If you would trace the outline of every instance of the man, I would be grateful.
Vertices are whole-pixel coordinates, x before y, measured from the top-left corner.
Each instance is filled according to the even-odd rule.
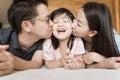
[[[0,76],[8,74],[15,70],[22,70],[34,68],[38,68],[41,66],[42,62],[42,54],[37,50],[41,50],[42,48],[43,39],[48,38],[51,36],[52,30],[49,24],[49,12],[47,6],[47,1],[45,0],[26,0],[22,1],[19,1],[12,4],[8,10],[8,20],[12,28],[5,29],[1,29],[0,32]]]

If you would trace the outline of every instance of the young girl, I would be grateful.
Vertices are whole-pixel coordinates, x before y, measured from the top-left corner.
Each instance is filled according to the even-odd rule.
[[[105,4],[101,4],[94,2],[89,2],[85,4],[84,4],[82,8],[79,11],[77,15],[77,27],[74,27],[73,30],[73,34],[78,37],[82,37],[86,49],[86,53],[88,53],[83,56],[84,62],[88,65],[85,67],[90,68],[120,68],[120,56],[119,58],[120,54],[117,46],[115,41],[113,27],[112,23],[111,16],[109,9]],[[118,44],[120,44],[120,40],[119,42]]]
[[[45,59],[45,64],[47,68],[54,68],[61,67],[65,66],[62,64],[65,62],[64,57],[66,55],[70,56],[69,57],[69,58],[73,58],[75,56],[80,55],[81,57],[81,54],[85,53],[84,46],[82,40],[79,38],[74,37],[72,34],[72,23],[74,19],[74,17],[72,13],[67,9],[63,8],[59,8],[52,12],[50,18],[53,22],[53,34],[51,38],[52,39],[49,39],[45,40],[44,44],[43,45],[43,59]],[[80,66],[81,64],[80,68],[84,68],[85,65],[84,64],[82,60],[82,57],[79,58],[81,59],[79,59],[81,63]],[[70,67],[68,66],[72,65],[74,66],[76,64],[68,63],[70,64],[66,67]],[[67,51],[69,51],[69,55],[68,53]]]

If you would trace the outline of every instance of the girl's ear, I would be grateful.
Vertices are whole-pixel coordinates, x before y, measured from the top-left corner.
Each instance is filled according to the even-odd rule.
[[[23,31],[30,32],[31,31],[30,26],[30,22],[28,21],[23,21],[21,25],[23,27],[21,28],[25,30]]]
[[[96,35],[97,33],[97,31],[95,29],[94,31],[90,31],[89,36],[90,37],[92,37]]]

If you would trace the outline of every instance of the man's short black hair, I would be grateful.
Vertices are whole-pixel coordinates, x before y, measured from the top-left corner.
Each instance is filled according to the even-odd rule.
[[[48,6],[48,1],[46,0],[13,0],[13,3],[26,2],[32,2],[30,3],[36,2],[40,2]]]
[[[20,33],[22,29],[21,26],[22,22],[27,20],[31,20],[31,19],[36,17],[37,15],[38,17],[38,13],[36,9],[36,8],[39,4],[43,4],[47,6],[47,0],[14,0],[14,1],[11,5],[8,10],[8,14],[7,12],[8,16],[8,21],[15,32],[18,34]]]

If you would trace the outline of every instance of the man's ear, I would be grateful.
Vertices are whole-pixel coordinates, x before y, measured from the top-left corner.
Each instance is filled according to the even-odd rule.
[[[26,21],[23,21],[21,25],[23,27],[21,28],[25,30],[24,31],[28,32],[32,31],[30,29],[30,22]]]
[[[95,36],[98,32],[95,30],[91,31],[90,30],[89,37],[91,37]]]

